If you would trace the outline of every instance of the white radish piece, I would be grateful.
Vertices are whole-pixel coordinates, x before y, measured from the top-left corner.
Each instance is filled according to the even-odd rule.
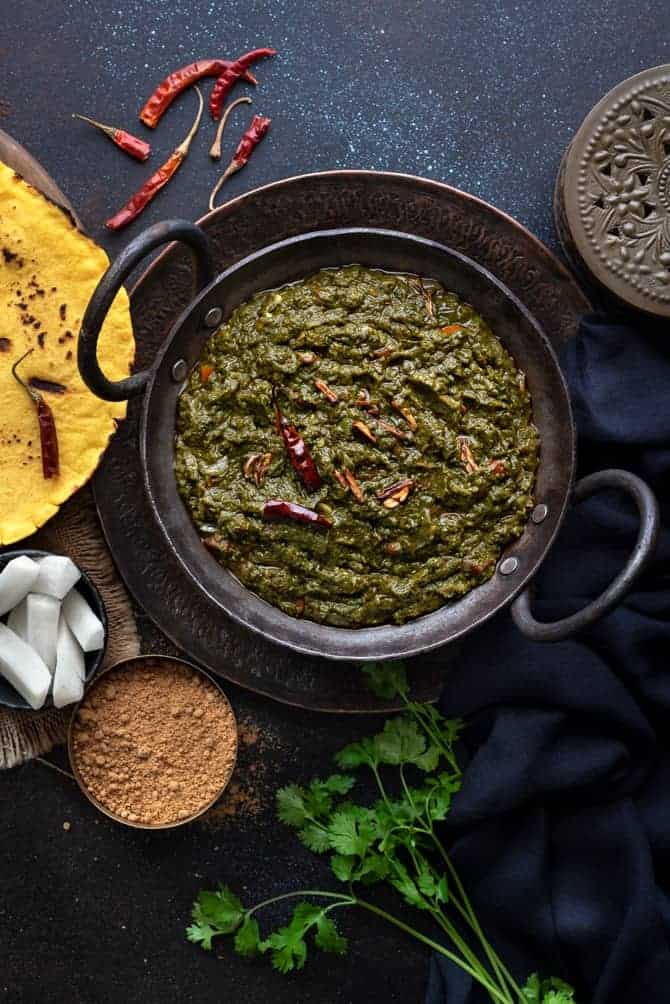
[[[27,598],[20,602],[9,614],[7,621],[7,626],[16,634],[25,641],[27,634]]]
[[[56,709],[78,701],[82,698],[84,690],[85,665],[83,651],[68,626],[65,618],[61,615],[58,631],[56,665],[53,682],[53,701]]]
[[[64,599],[62,608],[67,624],[82,648],[86,652],[94,651],[103,647],[104,641],[104,628],[102,623],[83,597],[77,590],[73,588]]]
[[[55,668],[56,662],[56,649],[61,602],[54,597],[40,594],[30,593],[26,598],[26,629],[25,640],[37,653],[52,672]]]
[[[33,709],[37,710],[43,706],[51,684],[51,674],[39,655],[23,640],[4,624],[0,622],[0,673],[24,698]]]
[[[23,555],[10,561],[0,573],[0,617],[20,603],[30,591],[39,574],[39,565],[27,556]]]
[[[38,559],[39,573],[36,581],[31,589],[31,592],[49,595],[62,600],[80,578],[81,572],[69,557],[61,555],[49,555]]]

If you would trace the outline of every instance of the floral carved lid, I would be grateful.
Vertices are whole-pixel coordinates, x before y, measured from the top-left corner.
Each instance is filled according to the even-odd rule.
[[[556,203],[557,224],[566,252],[584,266],[609,290],[632,306],[661,316],[670,317],[670,64],[643,71],[619,84],[596,105],[585,119],[566,152],[557,184]]]

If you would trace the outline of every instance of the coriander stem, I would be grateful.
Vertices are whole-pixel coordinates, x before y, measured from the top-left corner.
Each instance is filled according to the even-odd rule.
[[[453,924],[443,912],[437,907],[433,907],[430,911],[435,921],[438,925],[446,934],[467,961],[474,967],[478,967],[482,966],[481,962],[456,929]]]
[[[502,1004],[509,1004],[509,997],[504,997],[499,990],[488,980],[484,970],[478,972],[451,951],[382,909],[369,902],[356,898],[355,904],[379,916],[449,959],[465,971],[486,988],[491,997]]]
[[[376,781],[384,802],[390,810],[390,805],[385,788],[381,779],[377,766],[371,763],[370,767],[375,777]]]
[[[521,998],[521,992],[520,988],[486,937],[482,929],[470,900],[454,866],[442,843],[431,829],[432,839],[446,865],[452,880],[462,901],[462,907],[456,898],[452,898],[453,905],[457,907],[479,939],[490,963],[500,980],[506,979],[512,990]]]
[[[416,812],[416,807],[411,795],[410,791],[406,782],[404,771],[404,766],[402,763],[400,766],[399,773],[403,789],[406,796],[413,810]]]
[[[340,905],[356,905],[357,899],[341,894],[320,890],[308,889],[310,890],[298,890],[267,899],[255,905],[245,912],[249,916],[261,909],[271,904],[300,896],[315,896],[338,900]]]

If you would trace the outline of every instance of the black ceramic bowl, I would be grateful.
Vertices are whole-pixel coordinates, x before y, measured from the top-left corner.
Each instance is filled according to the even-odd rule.
[[[101,650],[85,653],[85,685],[89,682],[99,670],[103,660],[106,647],[108,632],[108,625],[105,607],[99,592],[90,579],[77,565],[81,573],[81,577],[74,587],[80,593],[100,619],[104,628],[104,641]],[[0,675],[0,705],[14,709],[23,710],[32,710],[26,700]],[[17,557],[26,556],[30,558],[41,558],[57,552],[52,552],[30,549],[19,549],[0,553],[0,573],[8,562]],[[50,693],[43,707],[45,708],[54,706]]]

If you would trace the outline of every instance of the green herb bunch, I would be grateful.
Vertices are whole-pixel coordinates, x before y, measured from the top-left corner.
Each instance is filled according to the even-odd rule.
[[[448,816],[453,796],[461,785],[461,772],[453,750],[463,723],[443,717],[434,706],[411,702],[404,667],[400,663],[369,664],[364,668],[370,687],[379,697],[401,697],[405,712],[387,721],[381,733],[346,746],[334,757],[340,771],[323,780],[315,779],[305,787],[292,784],[277,791],[278,819],[295,830],[300,841],[313,853],[329,855],[333,875],[344,888],[340,891],[313,889],[291,891],[248,907],[227,887],[201,892],[194,905],[186,937],[209,951],[216,936],[232,935],[236,952],[247,957],[269,954],[274,967],[284,974],[304,966],[310,941],[322,951],[345,954],[348,942],[336,927],[335,912],[354,906],[374,913],[461,967],[483,986],[495,1004],[574,1004],[574,990],[562,980],[531,975],[523,987],[517,983],[483,932],[470,901],[435,827]],[[434,937],[417,930],[410,915],[395,916],[368,899],[367,889],[382,882],[392,887],[406,905],[429,916],[435,925]],[[263,936],[256,915],[273,903],[298,899],[287,924]],[[363,769],[372,772],[379,797],[370,805],[358,804],[348,797],[357,780],[351,772]]]

